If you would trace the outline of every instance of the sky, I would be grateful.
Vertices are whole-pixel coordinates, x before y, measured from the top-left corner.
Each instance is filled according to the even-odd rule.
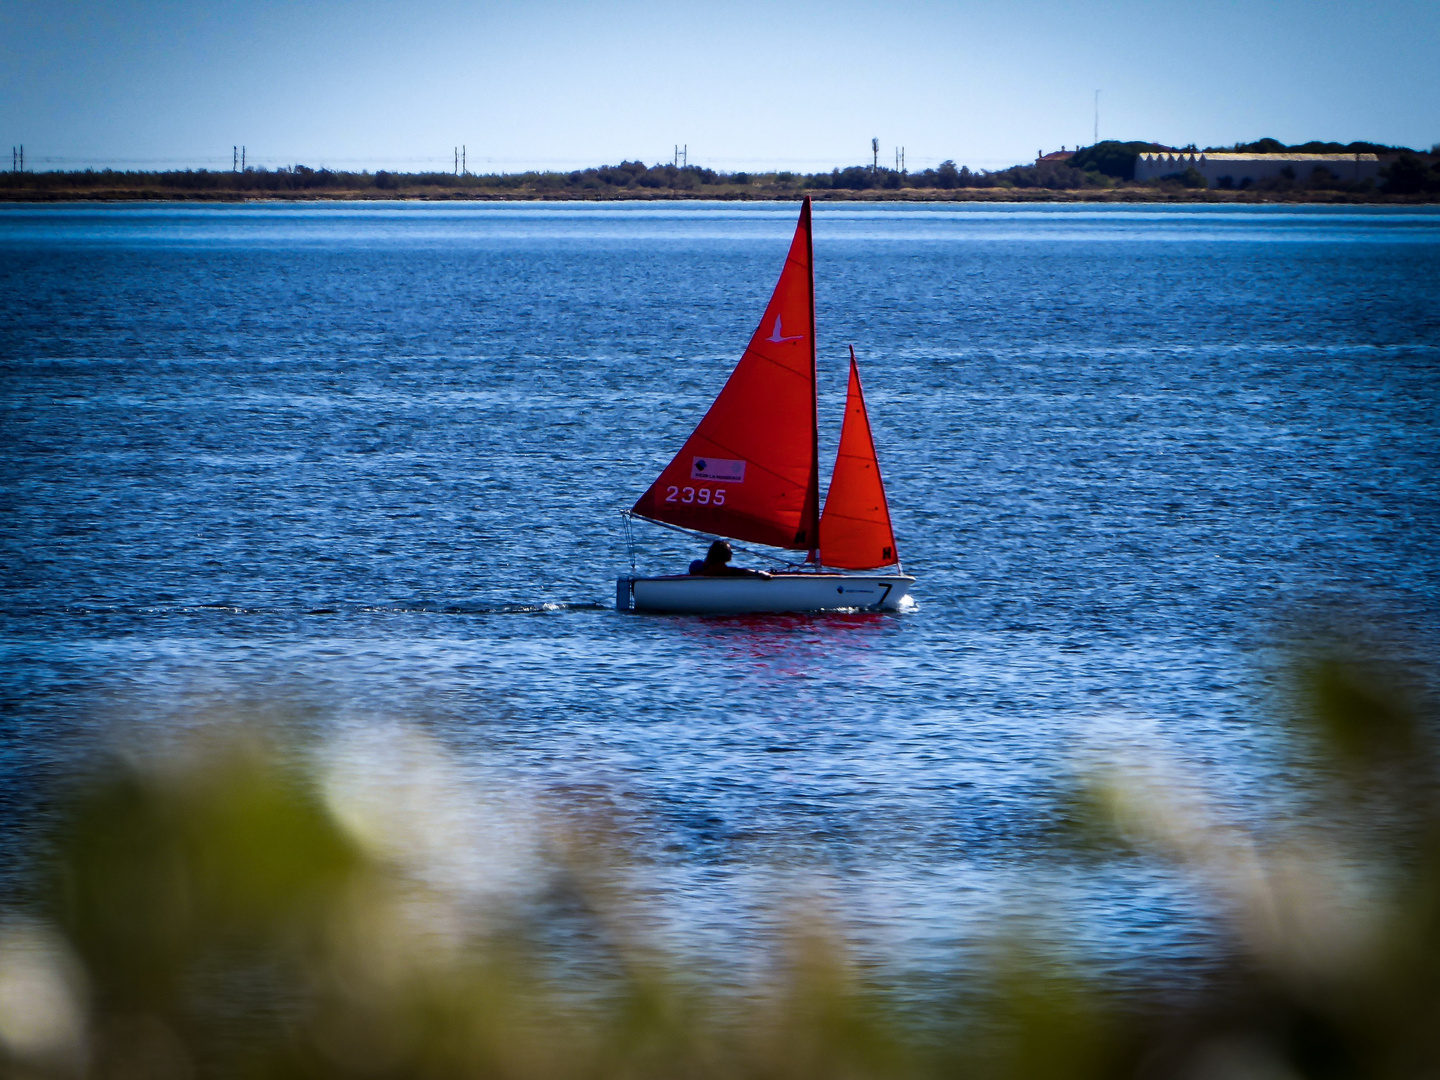
[[[1150,0],[1031,0],[718,2],[377,0],[0,0],[0,144],[24,145],[27,168],[231,168],[233,146],[244,145],[247,163],[376,170],[452,169],[454,147],[464,145],[470,172],[566,169],[628,160],[669,161],[682,143],[692,164],[725,170],[826,169],[871,161],[871,137],[879,139],[881,164],[893,165],[899,147],[911,171],[949,160],[975,168],[1000,168],[1094,139],[1097,89],[1099,137],[1207,146],[1271,136],[1286,142],[1366,140],[1429,149],[1440,138],[1440,0]]]

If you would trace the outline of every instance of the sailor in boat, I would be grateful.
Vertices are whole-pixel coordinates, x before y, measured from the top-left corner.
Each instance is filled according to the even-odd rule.
[[[689,568],[689,574],[694,576],[729,577],[755,577],[769,579],[772,575],[768,572],[749,569],[727,565],[733,558],[733,550],[727,542],[716,540],[711,545],[704,560],[693,560]]]

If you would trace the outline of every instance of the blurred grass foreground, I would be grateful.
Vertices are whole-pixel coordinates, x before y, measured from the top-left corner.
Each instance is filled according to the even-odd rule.
[[[1105,765],[1084,770],[1073,807],[1073,858],[1165,859],[1218,911],[1215,955],[1202,986],[1176,990],[1161,966],[1124,985],[1006,936],[942,991],[923,1000],[869,976],[835,936],[809,932],[800,918],[775,963],[756,975],[708,975],[637,932],[615,867],[625,856],[624,831],[575,813],[515,824],[562,884],[563,901],[509,904],[501,882],[541,872],[516,851],[482,851],[464,889],[429,857],[467,823],[436,816],[430,775],[441,756],[418,739],[384,752],[385,769],[337,766],[233,728],[167,755],[120,759],[62,799],[57,826],[38,840],[33,889],[0,911],[0,1073],[7,1077],[222,1077],[785,1078],[1440,1077],[1440,826],[1433,719],[1359,667],[1327,661],[1307,666],[1285,740],[1293,789],[1262,829],[1238,825],[1161,760],[1104,755]]]

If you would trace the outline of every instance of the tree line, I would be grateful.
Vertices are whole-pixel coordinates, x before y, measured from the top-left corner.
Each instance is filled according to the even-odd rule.
[[[1022,164],[996,170],[972,170],[949,159],[932,168],[915,171],[857,165],[813,173],[784,171],[755,173],[632,161],[569,171],[532,171],[486,174],[441,172],[345,171],[295,165],[276,168],[252,167],[242,170],[174,170],[157,172],[101,170],[0,173],[0,192],[25,192],[33,197],[84,197],[86,192],[123,193],[142,198],[175,195],[205,198],[287,196],[447,197],[525,195],[589,198],[645,194],[685,196],[740,197],[819,191],[1002,189],[1094,190],[1134,185],[1136,155],[1147,152],[1374,153],[1393,156],[1379,189],[1390,194],[1440,193],[1440,166],[1408,148],[1369,143],[1308,143],[1290,146],[1268,138],[1227,147],[1174,147],[1143,141],[1105,141],[1079,150],[1065,161]],[[1269,185],[1284,190],[1323,187],[1345,190],[1355,187],[1321,173],[1287,187],[1284,179]],[[1192,170],[1147,185],[1204,186],[1198,172]]]
[[[1021,165],[998,171],[973,171],[948,160],[936,167],[914,172],[866,166],[837,167],[828,172],[724,172],[696,166],[652,165],[635,160],[566,172],[545,171],[487,174],[437,172],[343,171],[297,165],[272,169],[254,166],[243,171],[213,170],[176,170],[156,172],[104,170],[0,173],[0,191],[144,190],[243,195],[368,192],[421,194],[438,191],[568,193],[582,196],[644,191],[688,193],[765,189],[777,191],[939,189],[1011,187],[1042,187],[1056,189],[1112,186],[1105,176],[1059,165]]]
[[[0,191],[71,193],[121,191],[143,194],[171,192],[210,196],[385,194],[404,195],[488,193],[566,194],[585,197],[644,192],[723,196],[765,192],[897,190],[901,189],[1032,188],[1066,189],[1113,186],[1113,180],[1103,174],[1047,163],[1039,166],[1021,165],[999,171],[975,171],[948,160],[936,167],[914,172],[866,166],[837,167],[828,172],[724,172],[696,166],[653,165],[632,161],[565,172],[533,171],[494,174],[358,172],[311,168],[301,165],[271,169],[255,167],[243,171],[179,170],[156,172],[102,170],[0,173]]]

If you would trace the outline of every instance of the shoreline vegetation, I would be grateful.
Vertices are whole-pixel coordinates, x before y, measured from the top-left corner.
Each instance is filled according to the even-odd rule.
[[[565,172],[447,173],[346,172],[296,165],[272,169],[253,167],[240,171],[183,170],[156,172],[99,170],[0,173],[0,201],[33,203],[84,201],[196,201],[205,202],[413,200],[424,201],[787,201],[810,195],[817,200],[999,202],[1361,203],[1404,204],[1440,202],[1440,155],[1366,143],[1308,143],[1287,147],[1271,138],[1205,152],[1292,153],[1377,153],[1382,163],[1381,181],[1345,182],[1322,168],[1307,178],[1281,177],[1238,190],[1208,189],[1195,169],[1143,183],[1134,179],[1135,156],[1141,152],[1176,149],[1146,142],[1103,142],[1079,150],[1062,161],[1043,160],[993,171],[974,171],[948,160],[936,168],[913,172],[861,165],[810,174],[782,171],[761,173],[721,172],[697,166],[652,165],[634,161]]]
[[[192,713],[187,734],[109,755],[53,793],[30,833],[22,886],[0,897],[0,1076],[17,1080],[112,1080],[119,1077],[272,1080],[1166,1080],[1426,1080],[1440,1052],[1440,813],[1431,670],[1390,667],[1343,646],[1295,661],[1277,714],[1254,718],[1278,750],[1275,788],[1226,806],[1222,771],[1192,770],[1132,737],[1098,752],[1056,791],[1055,827],[1036,848],[1008,859],[989,924],[937,913],[966,937],[921,966],[877,956],[887,925],[805,887],[833,864],[796,837],[795,857],[764,868],[773,906],[747,909],[733,945],[708,950],[690,909],[667,900],[651,879],[663,833],[604,788],[477,787],[449,765],[446,749],[416,724],[352,740],[283,743],[263,725]],[[1060,867],[1120,888],[1139,863],[1167,873],[1161,918],[1191,925],[1186,956],[1151,956],[1119,968],[1107,955],[1068,878],[1048,891]]]

